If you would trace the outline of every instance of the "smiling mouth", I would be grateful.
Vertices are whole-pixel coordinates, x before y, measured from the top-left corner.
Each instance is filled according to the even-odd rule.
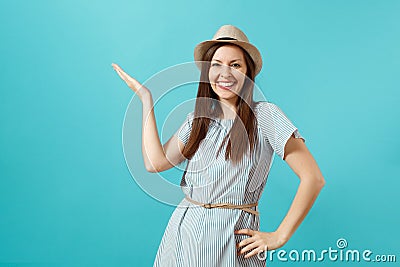
[[[216,85],[220,88],[224,90],[231,90],[232,88],[236,83],[234,82],[217,82]]]

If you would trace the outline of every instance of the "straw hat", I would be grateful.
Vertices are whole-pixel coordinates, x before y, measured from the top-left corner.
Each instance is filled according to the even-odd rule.
[[[258,49],[254,45],[250,44],[248,39],[246,35],[238,28],[232,25],[224,25],[219,28],[212,39],[213,40],[207,40],[200,43],[195,47],[194,52],[194,58],[198,67],[201,68],[201,62],[196,61],[203,61],[203,56],[210,47],[216,43],[222,42],[235,44],[243,48],[250,55],[253,60],[255,64],[255,76],[259,73],[262,67],[262,58],[260,53]]]

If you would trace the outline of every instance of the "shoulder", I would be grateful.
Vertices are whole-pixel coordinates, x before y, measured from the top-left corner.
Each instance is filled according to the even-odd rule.
[[[191,128],[194,117],[194,112],[188,112],[181,126],[180,131],[184,130],[183,129],[187,131]]]
[[[255,109],[255,115],[258,123],[263,127],[275,127],[273,128],[280,127],[286,127],[292,124],[290,120],[277,104],[271,102],[263,101],[262,102],[258,102]]]
[[[194,111],[190,112],[189,112],[186,117],[186,121],[191,122],[193,121],[194,117]]]
[[[273,115],[275,112],[280,110],[280,108],[274,103],[266,101],[258,101],[260,102],[256,102],[254,110],[255,112],[255,116],[258,118],[264,118],[268,116],[269,115]]]
[[[259,102],[255,102],[255,108],[256,110],[260,109],[271,108],[276,108],[278,107],[277,104],[273,103],[274,102],[264,101],[257,101]]]

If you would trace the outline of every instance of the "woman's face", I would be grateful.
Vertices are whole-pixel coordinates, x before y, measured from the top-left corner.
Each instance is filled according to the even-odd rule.
[[[239,93],[243,86],[246,76],[247,68],[243,52],[240,48],[234,45],[224,45],[216,50],[210,64],[209,74],[209,78],[212,89],[218,96],[220,101],[234,105]]]

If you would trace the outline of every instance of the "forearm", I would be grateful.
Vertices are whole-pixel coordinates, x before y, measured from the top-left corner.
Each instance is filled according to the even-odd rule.
[[[158,165],[166,159],[162,144],[161,144],[157,129],[153,106],[153,101],[151,93],[148,93],[142,96],[141,95],[142,105],[142,150],[143,158],[145,166],[148,171],[156,171]]]
[[[286,243],[290,238],[301,223],[311,208],[324,184],[323,178],[310,178],[308,179],[302,179],[300,183],[296,194],[287,214],[278,228],[277,231],[281,237],[283,242]]]

